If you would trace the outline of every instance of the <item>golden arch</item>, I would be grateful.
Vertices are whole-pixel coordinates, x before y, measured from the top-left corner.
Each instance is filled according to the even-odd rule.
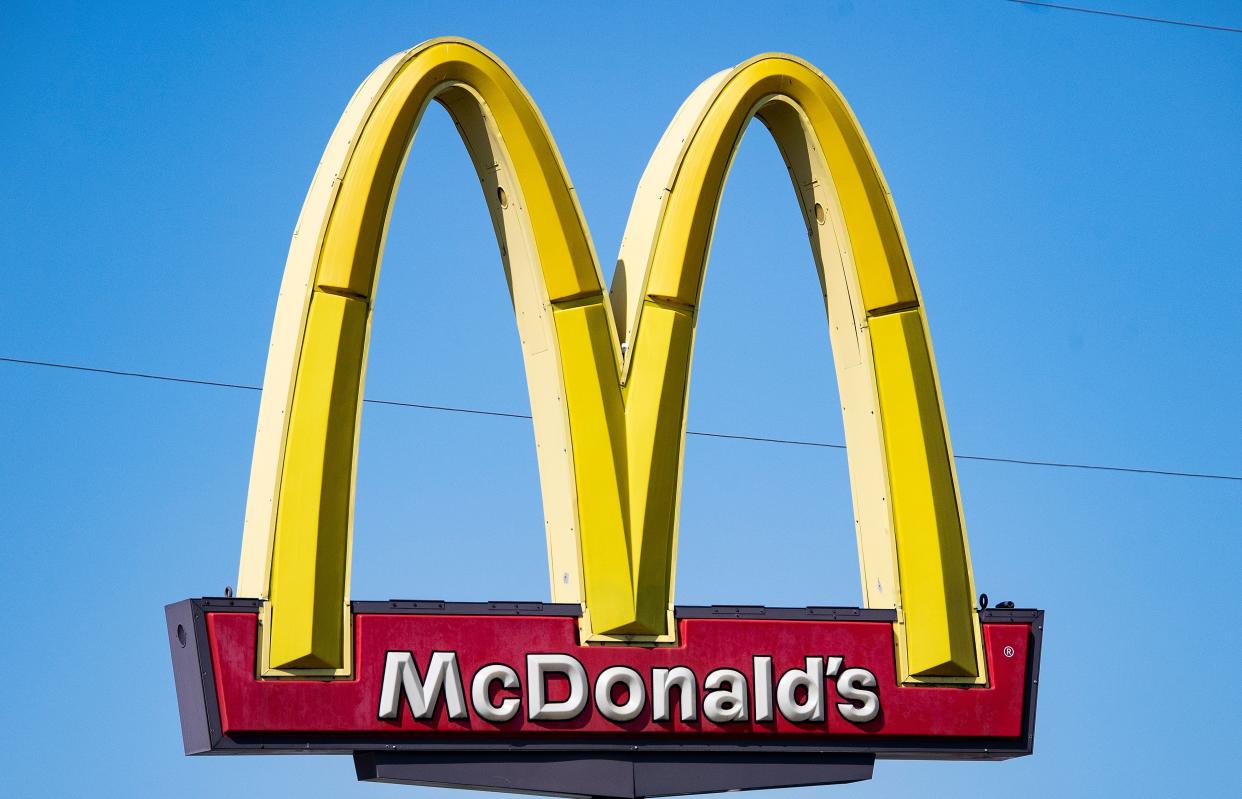
[[[470,41],[440,38],[389,58],[364,81],[342,116],[315,175],[291,244],[273,328],[251,475],[238,592],[265,600],[261,671],[269,675],[342,675],[351,669],[348,590],[356,442],[372,302],[392,201],[413,134],[431,99],[445,106],[460,130],[488,200],[515,308],[529,386],[546,520],[553,601],[582,604],[584,641],[652,645],[673,640],[672,604],[685,411],[696,314],[716,211],[733,153],[750,118],[756,115],[772,133],[786,161],[802,208],[825,297],[845,422],[865,603],[898,610],[895,642],[904,679],[975,682],[984,680],[967,540],[926,323],[903,235],[886,186],[856,119],[835,87],[809,64],[788,55],[760,55],[704,81],[677,112],[640,181],[609,298],[572,186],[545,124],[526,92],[500,60]]]

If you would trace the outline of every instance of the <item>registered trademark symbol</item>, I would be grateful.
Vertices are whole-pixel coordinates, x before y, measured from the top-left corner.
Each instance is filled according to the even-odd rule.
[[[1005,657],[1010,658],[1014,656],[1015,652],[1014,648],[1011,646],[1004,646],[1003,652]]]

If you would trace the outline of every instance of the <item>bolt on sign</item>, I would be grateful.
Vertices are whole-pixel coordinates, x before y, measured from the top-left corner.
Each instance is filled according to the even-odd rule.
[[[760,55],[703,81],[676,113],[639,182],[611,290],[606,289],[574,190],[544,120],[515,76],[494,56],[469,40],[438,39],[396,54],[367,77],[345,109],[312,182],[289,248],[266,368],[248,497],[237,597],[193,599],[167,606],[167,619],[186,753],[352,753],[360,779],[568,795],[634,797],[857,781],[870,778],[875,758],[1004,759],[1032,752],[1042,611],[976,609],[968,546],[926,318],[893,201],[860,126],[837,88],[810,64],[788,55]],[[357,438],[372,307],[391,205],[410,143],[424,111],[434,99],[452,115],[476,169],[496,231],[522,343],[546,517],[551,603],[363,602],[348,599]],[[733,154],[752,117],[775,137],[793,182],[823,289],[847,442],[865,608],[684,607],[672,601],[689,373],[697,314],[717,208]]]

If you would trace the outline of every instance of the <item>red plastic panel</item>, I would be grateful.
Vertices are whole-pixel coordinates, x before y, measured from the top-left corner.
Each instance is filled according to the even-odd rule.
[[[208,613],[207,620],[223,733],[294,732],[387,734],[406,738],[438,735],[537,736],[675,735],[689,739],[723,735],[768,739],[791,737],[878,738],[914,736],[1007,738],[1021,735],[1027,675],[1029,628],[1027,624],[984,624],[983,628],[990,682],[987,686],[898,686],[891,625],[877,622],[720,619],[681,619],[679,646],[651,648],[578,645],[576,618],[560,617],[393,615],[355,615],[355,678],[346,680],[257,679],[256,672],[257,615],[248,613]],[[836,679],[825,681],[825,720],[793,723],[775,709],[773,721],[755,721],[756,697],[752,656],[772,656],[773,685],[788,669],[803,668],[808,656],[843,657],[841,669],[864,668],[876,675],[879,717],[863,724],[850,722],[839,711]],[[424,678],[432,651],[456,653],[469,714],[467,719],[450,719],[443,695],[429,720],[416,720],[403,698],[397,719],[380,720],[378,710],[387,652],[409,651]],[[562,721],[529,721],[526,655],[540,653],[568,654],[577,659],[587,670],[587,705],[577,717]],[[647,697],[643,711],[630,722],[612,722],[595,707],[593,687],[600,672],[617,665],[634,668],[644,679]],[[523,709],[510,721],[495,724],[481,719],[471,704],[471,680],[477,669],[495,662],[513,667],[523,684],[513,692],[493,685],[492,700],[520,696]],[[706,719],[702,707],[705,677],[717,668],[737,669],[748,681],[749,716],[747,721],[716,723]],[[682,722],[675,691],[671,721],[652,721],[652,669],[686,666],[694,672],[699,691],[697,720]],[[553,678],[548,685],[549,700],[565,699],[569,684]],[[614,695],[617,702],[624,702],[624,690]]]

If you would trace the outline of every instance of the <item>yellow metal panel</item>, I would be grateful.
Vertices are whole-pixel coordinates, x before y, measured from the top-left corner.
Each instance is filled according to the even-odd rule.
[[[919,311],[909,310],[871,318],[870,323],[891,488],[909,669],[915,675],[968,676],[977,673],[973,621],[973,598],[963,529],[953,484],[953,475],[943,431],[943,419]]]
[[[584,602],[589,608],[595,630],[611,632],[624,631],[634,624],[634,598],[632,590],[631,558],[626,501],[624,408],[616,377],[616,365],[603,306],[597,302],[555,309],[554,313],[560,344],[569,417],[578,507],[579,534],[585,583]]]
[[[680,488],[682,449],[694,319],[689,310],[661,305],[648,301],[643,309],[642,336],[633,353],[626,389],[626,416],[627,466],[636,613],[635,632],[659,635],[669,631],[664,628],[673,602],[672,590],[676,550],[676,522]]]
[[[704,109],[714,98],[724,80],[730,76],[733,70],[722,70],[701,83],[679,108],[660,140],[639,181],[621,243],[610,293],[610,299],[618,329],[624,341],[633,341],[640,309],[646,295],[645,277],[668,195],[674,185],[678,165],[683,153],[683,147],[697,128]]]
[[[560,362],[550,310],[544,308],[546,293],[520,182],[493,120],[486,112],[477,93],[462,84],[446,88],[435,97],[452,115],[480,179],[496,233],[511,294],[525,362],[544,510],[552,602],[581,603],[582,583],[577,527],[577,511],[572,459],[569,453],[569,430],[560,376]]]
[[[839,307],[830,322],[849,445],[864,592],[870,606],[900,607],[915,619],[896,631],[904,647],[907,629],[939,625],[937,634],[958,641],[972,639],[973,619],[969,614],[937,618],[934,605],[923,613],[924,592],[904,597],[891,505],[909,481],[898,484],[883,444],[881,423],[890,414],[878,405],[877,378],[872,360],[868,313],[918,308],[917,288],[889,194],[857,122],[835,87],[810,66],[789,56],[758,56],[724,77],[709,78],[712,96],[686,102],[700,113],[696,124],[675,121],[659,147],[680,151],[675,159],[657,150],[650,166],[671,164],[657,224],[636,225],[655,236],[645,278],[635,280],[643,266],[632,257],[621,260],[615,280],[625,286],[630,353],[644,352],[641,318],[633,319],[633,285],[641,284],[648,299],[692,309],[699,301],[716,208],[733,153],[746,122],[753,114],[764,118],[788,165],[810,230],[822,284],[849,292],[848,313],[842,314],[839,298],[826,301]],[[942,578],[965,588],[958,597],[973,597],[968,563],[961,559],[943,563]],[[956,490],[950,465],[933,487],[935,503],[957,512]],[[918,390],[940,408],[933,370],[919,370]],[[967,677],[979,674],[982,664],[974,657],[959,670],[942,664],[930,671]],[[915,530],[906,525],[906,538],[912,542],[942,534],[938,528]],[[634,539],[653,535],[653,518],[630,533]],[[941,425],[934,446],[947,454],[947,439]],[[648,199],[636,197],[634,207],[649,218]],[[642,253],[641,241],[626,242],[630,252]],[[958,521],[958,545],[965,551]],[[639,305],[642,316],[653,306]]]
[[[549,349],[527,356],[527,372],[545,521],[552,602],[581,604],[583,596],[583,582],[579,546],[577,496],[573,458],[570,449],[569,418],[561,415],[564,406],[558,350]]]
[[[249,595],[270,599],[265,609],[278,642],[294,615],[269,588],[291,550],[275,548],[275,501],[293,445],[287,441],[292,408],[302,395],[331,392],[332,376],[317,373],[304,346],[313,285],[332,295],[368,300],[372,297],[392,199],[412,132],[429,100],[441,98],[459,126],[486,189],[509,274],[528,373],[541,450],[558,452],[541,454],[550,556],[557,600],[574,601],[582,596],[577,530],[576,485],[567,474],[569,425],[552,318],[542,310],[549,299],[602,295],[602,283],[575,197],[543,121],[525,92],[503,65],[479,46],[459,40],[437,40],[393,57],[367,79],[351,101],[323,159],[295,232],[273,332],[255,452],[239,583]],[[315,658],[296,660],[288,672],[280,664],[291,657],[277,647],[265,663],[266,673],[344,676],[349,669],[324,669]],[[351,491],[353,454],[339,447],[324,454],[324,472],[336,480],[325,492]],[[316,619],[344,604],[344,588],[319,582],[310,601],[318,608],[305,612]],[[349,518],[337,516],[314,534],[329,540],[350,540]]]
[[[360,138],[332,218],[321,262],[318,285],[359,296],[371,297],[387,225],[388,215],[412,133],[427,103],[444,88],[459,82],[469,86],[478,96],[504,137],[504,147],[522,184],[528,213],[536,223],[533,228],[551,300],[575,297],[602,290],[602,281],[560,158],[541,118],[526,94],[505,67],[475,44],[447,40],[408,62],[379,101]]]
[[[269,662],[273,668],[343,668],[341,604],[344,600],[352,485],[351,473],[358,414],[359,385],[368,313],[365,302],[317,291],[312,300],[293,405],[276,524],[271,592],[273,612]]]
[[[918,298],[908,257],[905,251],[895,210],[891,204],[889,192],[858,122],[835,86],[809,67],[799,64],[800,80],[794,83],[789,95],[806,113],[815,132],[818,145],[830,169],[832,182],[844,214],[864,306],[868,310],[917,304]]]
[[[806,113],[828,166],[842,207],[855,256],[865,306],[870,309],[907,305],[918,300],[886,188],[859,127],[839,93],[824,77],[803,62],[780,55],[757,57],[735,69],[704,113],[695,134],[686,146],[663,222],[660,244],[674,247],[663,262],[657,251],[648,282],[648,294],[695,305],[701,286],[702,256],[708,245],[724,178],[746,122],[762,104],[787,97]]]
[[[364,298],[372,298],[395,191],[415,129],[439,82],[437,65],[425,54],[405,63],[377,102],[359,136],[331,215],[321,254],[316,284],[321,288]]]
[[[406,55],[398,53],[378,66],[359,87],[334,130],[317,169],[295,227],[280,288],[264,378],[247,499],[243,544],[237,587],[238,595],[267,599],[270,579],[270,562],[278,492],[293,384],[315,275],[315,265],[330,210],[339,186],[340,164],[347,162],[354,142],[374,102]]]

